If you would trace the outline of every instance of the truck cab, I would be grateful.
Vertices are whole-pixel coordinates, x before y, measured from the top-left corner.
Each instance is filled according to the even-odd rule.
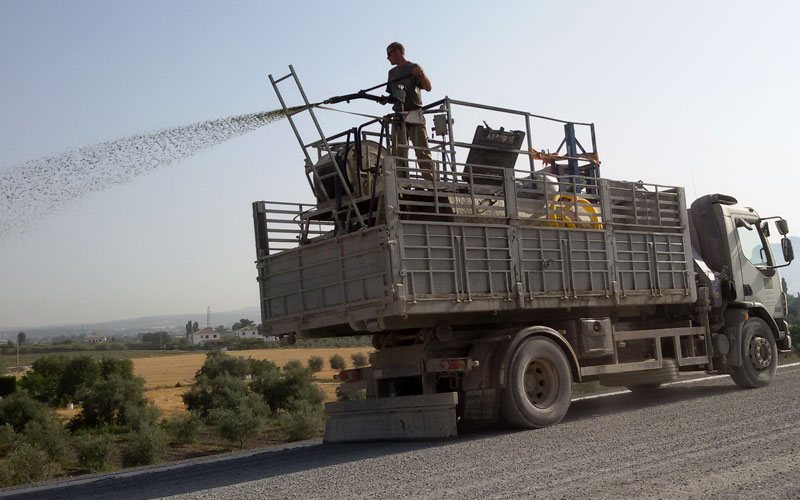
[[[776,271],[776,263],[767,240],[761,220],[754,210],[741,207],[726,207],[725,222],[729,229],[729,245],[732,250],[731,255],[732,273],[735,279],[737,296],[746,301],[760,303],[775,318],[781,318],[785,315],[783,294],[780,281],[780,276]]]
[[[716,306],[724,314],[728,308],[747,311],[748,316],[758,317],[770,327],[780,350],[789,349],[791,344],[785,319],[787,312],[786,299],[778,269],[787,266],[793,259],[793,248],[787,236],[789,224],[780,216],[762,217],[752,208],[738,205],[737,200],[731,196],[716,194],[702,197],[694,202],[690,210],[690,222],[692,226],[692,241],[705,264],[711,268],[719,281],[723,301]],[[779,264],[769,242],[771,224],[783,238],[781,242],[784,264]],[[728,315],[728,323],[737,322]]]

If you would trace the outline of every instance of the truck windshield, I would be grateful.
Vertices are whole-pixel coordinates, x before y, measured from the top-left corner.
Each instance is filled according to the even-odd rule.
[[[736,224],[737,234],[743,254],[754,266],[767,266],[771,265],[769,261],[770,259],[769,254],[765,247],[761,233],[757,225],[740,219]]]

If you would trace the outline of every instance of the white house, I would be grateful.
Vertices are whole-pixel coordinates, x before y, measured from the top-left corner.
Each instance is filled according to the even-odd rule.
[[[217,343],[221,342],[221,338],[220,334],[212,329],[207,327],[200,330],[196,332],[192,332],[189,339],[192,345],[198,345],[210,343]]]
[[[278,342],[279,340],[277,336],[265,336],[258,333],[258,325],[251,325],[233,331],[234,335],[238,338],[243,339],[255,339],[262,340],[268,342]]]

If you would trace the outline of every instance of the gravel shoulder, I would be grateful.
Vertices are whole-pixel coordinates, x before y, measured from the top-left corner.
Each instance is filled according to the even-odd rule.
[[[666,387],[644,397],[627,393],[574,401],[566,419],[557,426],[533,431],[473,432],[453,440],[436,442],[311,445],[135,475],[117,475],[98,481],[27,493],[30,498],[147,498],[169,496],[200,498],[402,498],[484,497],[601,498],[800,498],[800,366],[782,367],[772,385],[758,390],[740,390],[726,377]]]

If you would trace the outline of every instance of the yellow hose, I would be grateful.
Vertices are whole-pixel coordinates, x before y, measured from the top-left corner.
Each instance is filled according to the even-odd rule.
[[[548,205],[547,225],[551,227],[563,227],[570,228],[587,227],[593,229],[603,229],[602,221],[599,213],[592,203],[584,198],[577,196],[557,194]],[[579,219],[583,215],[587,216],[589,220],[584,222]],[[572,213],[576,219],[575,221],[568,215],[564,212]]]

